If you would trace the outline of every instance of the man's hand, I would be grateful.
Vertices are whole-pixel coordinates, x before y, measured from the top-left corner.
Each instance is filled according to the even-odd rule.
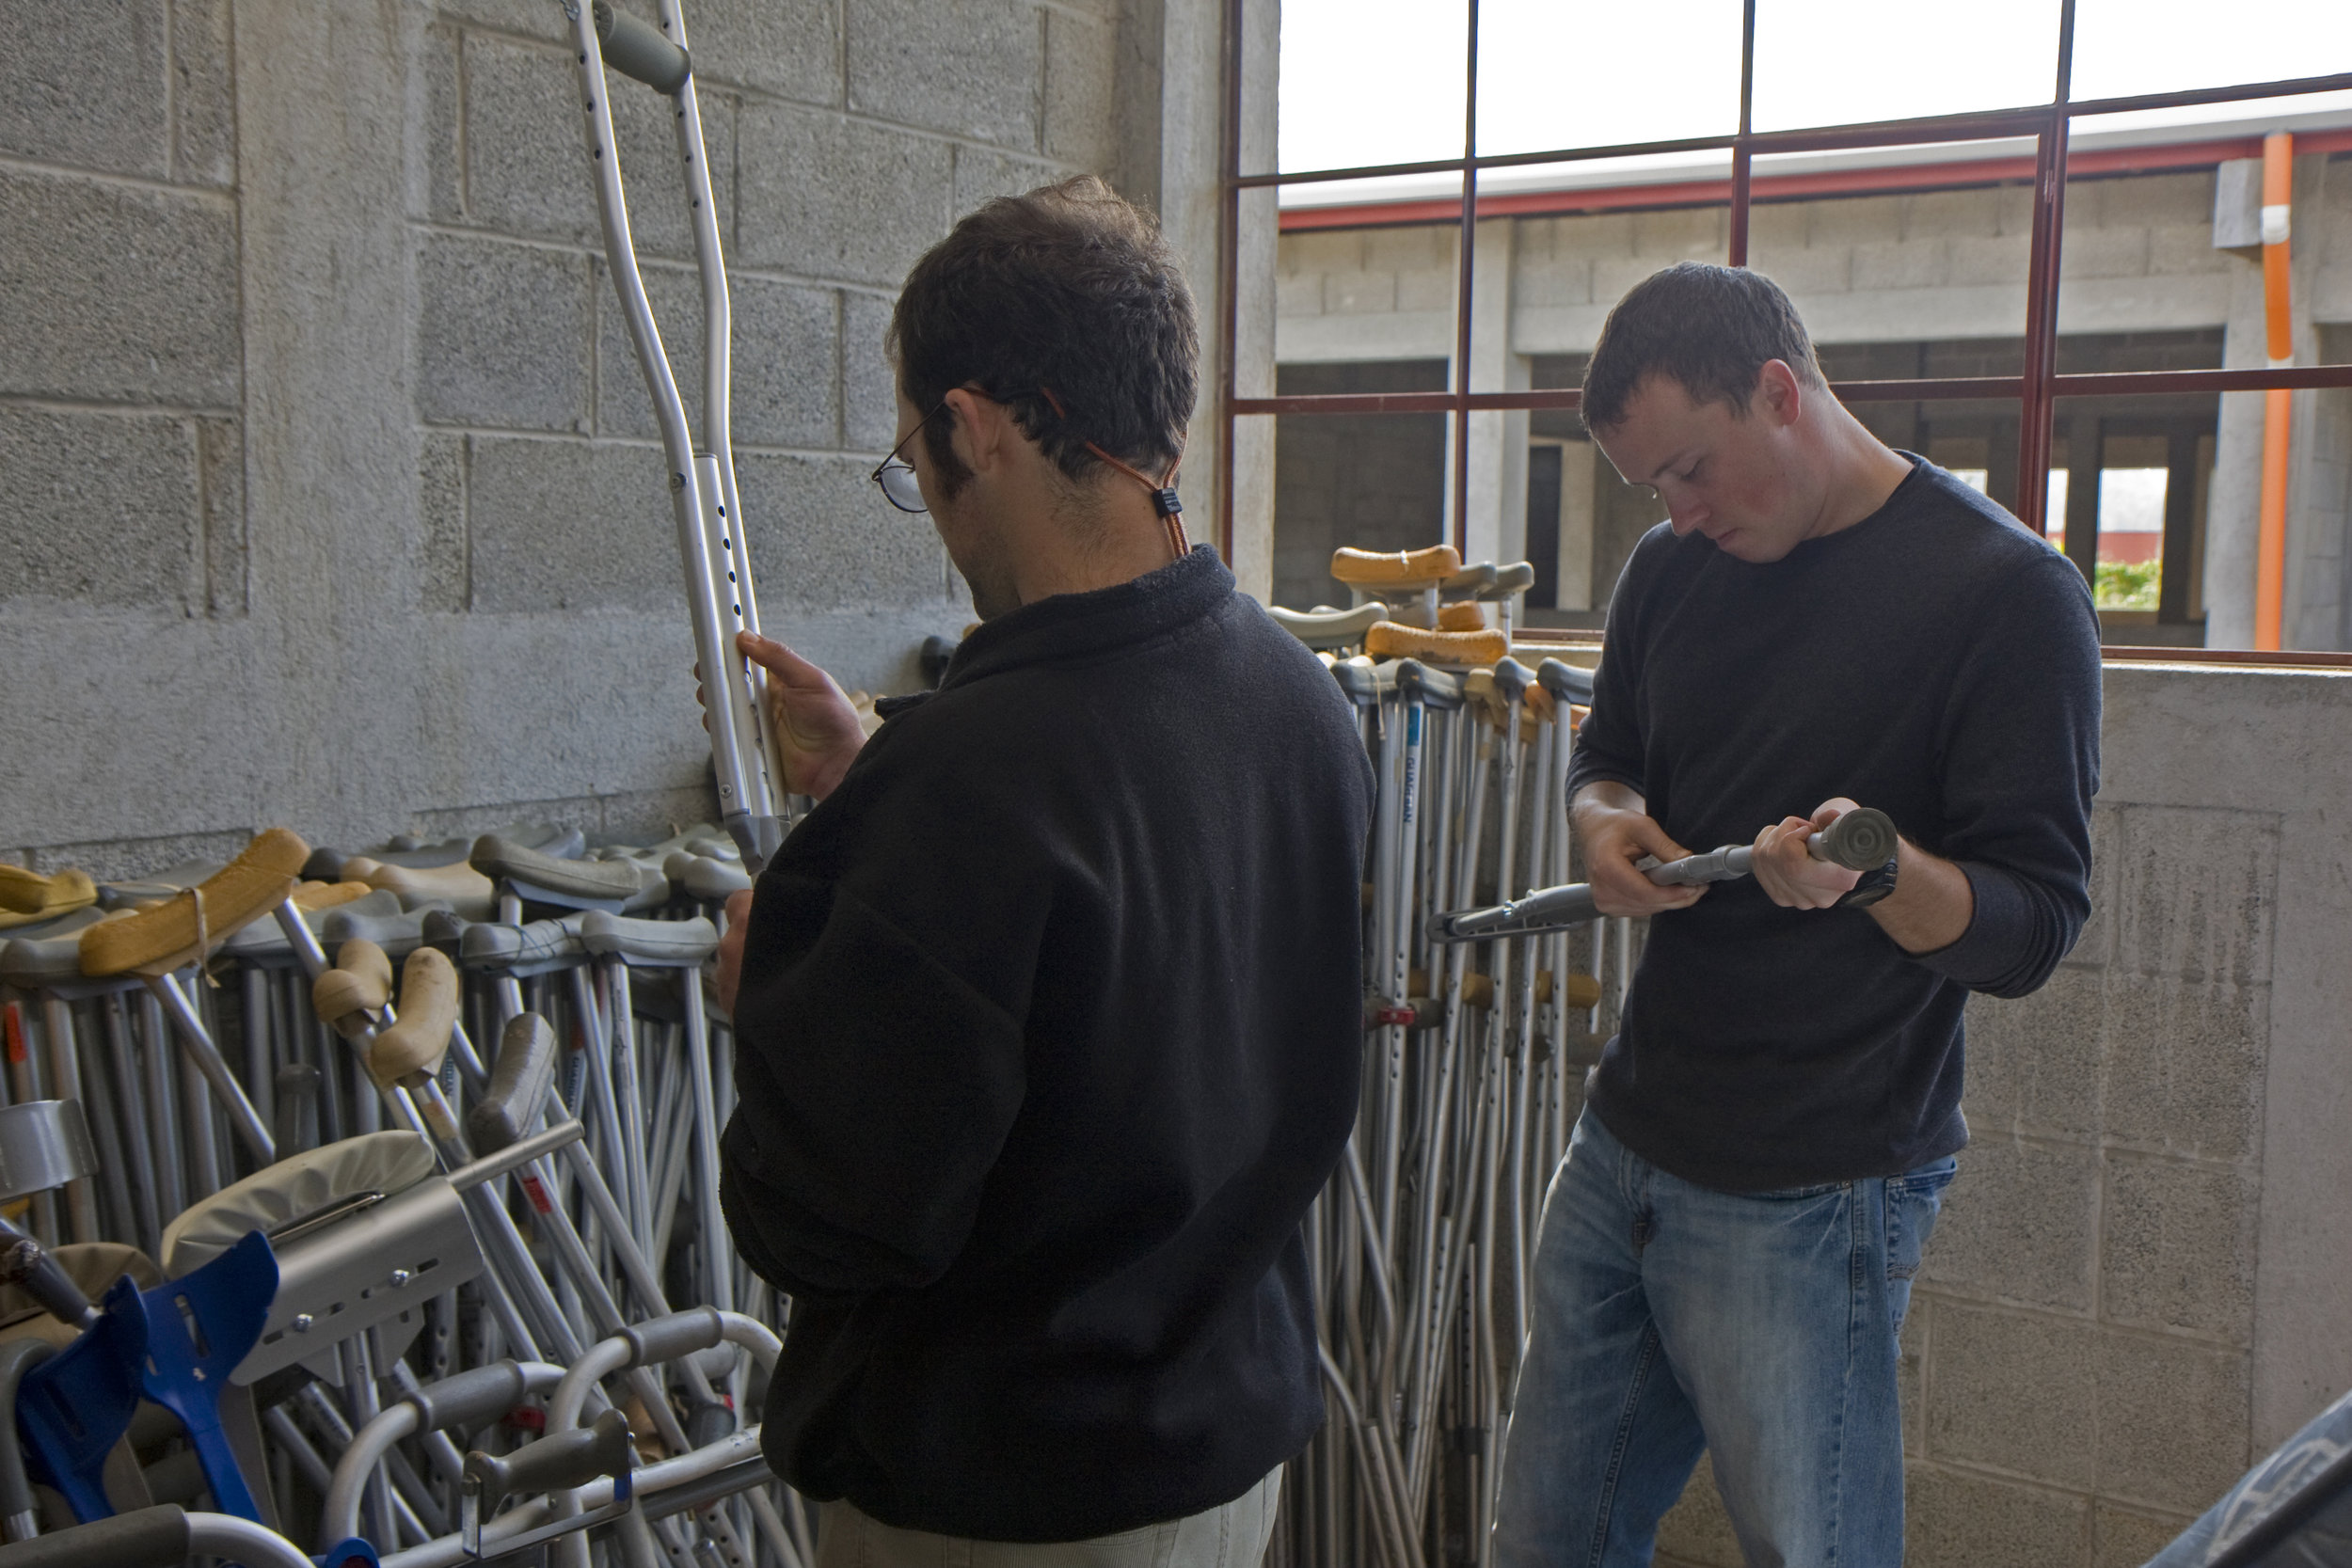
[[[1623,784],[1599,782],[1580,789],[1571,808],[1571,821],[1583,848],[1596,908],[1605,915],[1645,917],[1688,907],[1705,895],[1705,886],[1661,886],[1651,882],[1634,863],[1645,855],[1664,861],[1685,857],[1692,852],[1676,844],[1646,813],[1645,799]]]
[[[1832,907],[1858,882],[1863,873],[1811,857],[1806,842],[1812,833],[1828,830],[1842,815],[1856,809],[1856,802],[1841,796],[1821,803],[1809,819],[1792,816],[1761,831],[1754,844],[1752,873],[1774,903],[1785,908],[1823,909]]]
[[[866,738],[851,703],[829,674],[774,640],[747,632],[737,634],[738,650],[767,673],[768,719],[785,771],[784,788],[820,800],[831,793]],[[707,706],[697,666],[697,700]]]
[[[732,1016],[739,988],[745,938],[754,896],[750,890],[730,895],[724,906],[724,928],[717,950],[714,991],[723,1012]]]

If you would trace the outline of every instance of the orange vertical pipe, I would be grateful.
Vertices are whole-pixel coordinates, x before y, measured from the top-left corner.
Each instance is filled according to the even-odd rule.
[[[2257,650],[2280,650],[2282,640],[2291,391],[2274,388],[2265,394],[2259,520],[2254,640]],[[2264,145],[2261,232],[2263,240],[2266,335],[2269,364],[2275,368],[2292,363],[2292,327],[2290,310],[2290,221],[2292,184],[2292,137],[2286,133],[2266,135]]]

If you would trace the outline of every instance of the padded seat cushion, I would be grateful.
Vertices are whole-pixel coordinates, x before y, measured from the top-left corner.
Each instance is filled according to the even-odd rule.
[[[371,1192],[391,1195],[405,1190],[434,1173],[437,1159],[425,1137],[406,1130],[391,1130],[347,1138],[279,1161],[189,1208],[168,1225],[162,1237],[162,1263],[167,1276],[177,1278],[220,1255],[253,1229],[272,1235],[313,1214]]]

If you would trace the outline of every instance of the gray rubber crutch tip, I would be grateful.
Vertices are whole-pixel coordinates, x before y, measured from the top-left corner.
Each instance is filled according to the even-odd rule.
[[[1844,814],[1822,835],[1824,859],[1852,870],[1870,870],[1882,865],[1896,855],[1899,837],[1894,825],[1886,814],[1874,808],[1861,807]]]

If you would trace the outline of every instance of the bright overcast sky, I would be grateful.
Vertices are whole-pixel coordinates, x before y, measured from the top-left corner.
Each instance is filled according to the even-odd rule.
[[[1736,129],[1741,0],[1482,0],[1479,152],[1497,153],[1724,134]],[[2057,0],[1971,0],[1966,6],[1905,0],[1758,0],[1754,123],[1760,130],[1928,115],[2048,102],[2055,79]],[[1460,0],[1283,0],[1279,166],[1288,171],[1456,156],[1462,152],[1465,8]],[[2073,96],[2082,99],[2352,71],[2352,0],[2078,0]],[[2186,122],[2227,118],[2246,110],[2224,104],[2172,114]]]

